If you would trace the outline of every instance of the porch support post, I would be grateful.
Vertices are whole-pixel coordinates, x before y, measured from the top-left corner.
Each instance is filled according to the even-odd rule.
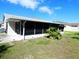
[[[44,30],[42,27],[42,33],[43,35]]]
[[[23,38],[25,41],[25,25],[26,21],[24,21],[23,24]]]
[[[44,31],[43,27],[44,27],[42,24],[42,35]]]
[[[36,32],[36,25],[34,25],[34,35]]]
[[[20,22],[20,36],[21,34],[21,20]]]

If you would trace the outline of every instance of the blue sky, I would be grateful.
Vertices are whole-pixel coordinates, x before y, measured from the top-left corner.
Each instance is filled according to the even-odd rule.
[[[0,19],[2,19],[1,14],[2,16],[5,12],[6,13],[12,14],[20,16],[25,16],[34,18],[43,19],[49,21],[56,21],[71,22],[79,22],[79,0],[0,0]]]

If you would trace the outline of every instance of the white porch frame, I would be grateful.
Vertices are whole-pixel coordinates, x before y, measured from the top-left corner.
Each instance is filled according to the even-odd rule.
[[[23,23],[23,37],[25,41],[25,25],[26,21],[24,22]]]

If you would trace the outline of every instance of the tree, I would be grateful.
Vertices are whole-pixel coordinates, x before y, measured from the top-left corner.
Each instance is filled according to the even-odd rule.
[[[51,37],[55,39],[61,39],[61,35],[62,36],[58,30],[58,28],[54,27],[50,27],[47,31],[47,32],[49,35],[49,37]]]

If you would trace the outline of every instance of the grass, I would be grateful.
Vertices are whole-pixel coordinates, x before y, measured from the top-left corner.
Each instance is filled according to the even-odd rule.
[[[61,40],[55,40],[43,37],[44,38],[33,39],[35,40],[30,40],[26,41],[28,40],[15,42],[9,43],[7,43],[7,47],[8,46],[10,46],[12,47],[8,47],[6,50],[6,51],[0,53],[1,56],[0,59],[79,59],[79,40],[77,39],[72,38],[72,34],[74,38],[75,34],[76,33],[67,32],[69,33],[65,32],[65,34]],[[2,44],[2,45],[6,45],[6,44]],[[76,34],[77,36],[79,35],[77,34]]]
[[[65,34],[73,39],[78,39],[79,41],[79,32],[65,32]]]

